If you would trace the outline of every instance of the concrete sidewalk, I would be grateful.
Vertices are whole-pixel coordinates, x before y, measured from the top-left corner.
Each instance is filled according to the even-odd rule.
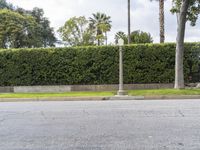
[[[170,100],[176,100],[189,99],[193,99],[200,100],[200,95],[178,95],[180,96],[174,95],[162,95],[160,96],[131,96],[127,98],[120,99],[113,97],[80,97],[57,97],[43,98],[45,97],[38,98],[40,97],[34,98],[0,98],[0,102],[23,102],[40,101],[102,101],[111,100],[109,101],[116,100]]]

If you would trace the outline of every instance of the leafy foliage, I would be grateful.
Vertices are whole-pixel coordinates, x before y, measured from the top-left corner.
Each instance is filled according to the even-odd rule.
[[[0,0],[0,9],[12,9],[10,10],[14,9],[14,6],[11,4],[6,2],[8,1],[4,0]]]
[[[84,16],[80,16],[82,17],[74,17],[69,19],[64,25],[65,26],[60,27],[58,31],[60,34],[62,38],[62,40],[66,42],[66,45],[75,46],[85,46],[94,45],[94,39],[95,41],[94,32],[89,28],[88,21]]]
[[[11,4],[7,3],[6,0],[0,0],[0,12],[0,20],[1,18],[0,27],[1,25],[0,32],[0,44],[1,42],[0,48],[9,48],[38,47],[50,47],[55,46],[56,41],[57,41],[54,34],[53,28],[50,27],[50,23],[48,19],[44,17],[44,13],[43,9],[37,8],[32,9],[34,10],[29,11],[22,8],[16,7],[15,7]]]
[[[137,31],[133,31],[130,35],[131,40],[131,44],[135,44],[148,43],[152,43],[153,41],[153,39],[150,33],[145,32],[138,30]],[[116,33],[115,38],[115,43],[117,43],[120,37],[121,38],[123,39],[125,44],[128,44],[128,36],[123,32],[120,31]]]
[[[36,33],[38,37],[38,41],[37,42],[41,41],[41,46],[39,47],[50,47],[55,46],[55,44],[57,40],[54,33],[54,29],[51,27],[50,26],[50,20],[49,22],[48,18],[44,17],[44,13],[43,9],[41,9],[36,7],[31,11],[31,15],[35,18],[36,18],[37,25],[37,29]]]
[[[9,47],[15,48],[26,47],[30,47],[34,46],[34,44],[32,40],[36,39],[35,38],[33,34],[35,32],[35,28],[34,27],[36,23],[33,17],[32,17],[28,15],[21,15],[18,13],[7,9],[3,9],[1,10],[0,11],[0,47],[3,48],[11,48]]]
[[[153,42],[153,38],[151,37],[150,33],[145,32],[137,30],[137,31],[132,32],[130,36],[131,36],[131,43],[135,44],[138,43],[152,43]]]
[[[0,50],[0,86],[19,85],[55,85],[78,84],[118,84],[118,46],[91,46],[89,47],[79,47],[57,48],[51,48],[43,49],[45,48],[29,49],[18,49]],[[131,84],[134,83],[172,83],[174,80],[175,48],[175,44],[141,44],[137,45],[124,46],[124,73],[125,83]],[[188,82],[189,78],[194,72],[198,72],[200,50],[199,52],[199,43],[189,43],[185,45],[185,53],[186,51],[185,60],[185,78]]]
[[[190,21],[192,26],[195,26],[196,24],[196,22],[198,18],[198,16],[200,12],[200,0],[189,0],[189,7],[187,11],[187,20]],[[173,6],[171,10],[172,13],[180,13],[180,9],[182,2],[182,0],[173,0]]]

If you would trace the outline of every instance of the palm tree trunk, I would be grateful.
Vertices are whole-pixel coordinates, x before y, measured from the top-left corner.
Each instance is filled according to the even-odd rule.
[[[108,43],[107,35],[107,32],[105,32],[105,36],[106,40],[105,38],[106,43],[106,47]]]
[[[159,0],[159,15],[160,29],[160,43],[164,43],[165,39],[165,34],[164,19],[164,0]]]
[[[128,0],[128,44],[132,43],[131,42],[130,34],[131,30],[131,26],[130,28],[131,24],[130,15],[130,0]]]
[[[175,89],[183,89],[184,87],[184,73],[183,68],[184,50],[184,38],[185,34],[186,20],[187,11],[189,6],[189,0],[182,0],[182,3],[180,11],[177,31],[177,35],[176,50],[175,74]]]
[[[100,40],[99,35],[103,34],[102,33],[100,29],[97,29],[97,38],[98,36],[97,43],[99,47],[101,43]]]

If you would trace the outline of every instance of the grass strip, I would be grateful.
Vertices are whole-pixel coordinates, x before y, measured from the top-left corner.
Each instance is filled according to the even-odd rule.
[[[88,97],[105,96],[113,96],[114,94],[114,92],[67,92],[65,93],[4,93],[0,94],[0,98],[40,98],[57,97]]]
[[[0,94],[0,98],[40,98],[57,97],[93,97],[104,96],[106,97],[113,96],[116,94],[116,90],[115,92],[111,91],[110,92],[106,91],[108,92],[75,92],[57,93],[2,93]],[[154,89],[150,90],[132,90],[128,91],[129,95],[134,96],[151,96],[168,95],[200,95],[200,89],[185,89],[181,90],[171,89]]]
[[[174,89],[154,89],[150,90],[133,90],[129,91],[129,95],[136,96],[140,95],[141,96],[152,96],[167,95],[200,95],[200,89],[184,89],[180,90]]]

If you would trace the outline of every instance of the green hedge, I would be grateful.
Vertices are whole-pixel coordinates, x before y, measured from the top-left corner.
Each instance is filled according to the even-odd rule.
[[[104,46],[102,47],[93,47],[61,48],[49,48],[45,49],[41,48],[33,49],[14,49],[0,50],[0,86],[21,85],[55,85],[78,84],[118,84],[118,47],[114,46]],[[175,45],[176,44],[143,44],[139,45],[124,46],[124,77],[125,83],[131,84],[132,83],[172,83],[174,79]],[[185,46],[185,77],[187,82],[192,73],[198,72],[199,58],[199,43],[187,43]]]

